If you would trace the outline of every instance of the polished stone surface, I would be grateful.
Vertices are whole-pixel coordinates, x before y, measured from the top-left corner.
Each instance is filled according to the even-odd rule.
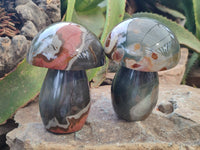
[[[90,99],[89,88],[87,78],[85,71],[65,71],[49,69],[45,78],[40,94],[39,99],[40,113],[44,124],[47,130],[57,133],[65,133],[74,132],[81,129],[85,122],[87,118],[90,107]]]
[[[119,24],[111,31],[106,40],[105,45],[105,52],[108,57],[113,60],[128,68],[140,71],[155,72],[169,69],[174,67],[178,63],[180,56],[180,48],[179,43],[176,37],[169,28],[164,25],[160,22],[156,20],[148,18],[133,18],[125,21]]]
[[[59,22],[49,26],[45,29],[39,32],[37,36],[33,39],[29,53],[27,55],[27,61],[31,64],[36,66],[43,67],[60,70],[83,70],[101,66],[104,64],[104,55],[102,46],[97,37],[92,33],[88,30],[82,26],[74,23],[68,22]]]
[[[130,69],[123,67],[121,67],[116,74],[113,80],[111,89],[112,101],[113,106],[116,113],[119,117],[128,121],[140,121],[145,119],[148,117],[155,106],[158,98],[158,83],[159,85],[158,77],[158,73],[156,72],[143,72]]]

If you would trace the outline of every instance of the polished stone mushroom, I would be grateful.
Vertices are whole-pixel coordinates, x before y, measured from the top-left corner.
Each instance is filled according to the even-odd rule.
[[[155,106],[157,102],[158,96],[158,84],[159,86],[158,74],[157,72],[169,69],[173,67],[178,63],[180,56],[180,48],[179,43],[177,39],[170,29],[161,23],[156,20],[148,18],[133,18],[125,21],[119,24],[111,31],[106,40],[105,45],[105,52],[108,57],[121,65],[121,67],[116,74],[113,81],[111,89],[112,98],[112,102],[114,109],[116,113],[119,117],[128,121],[138,121],[143,120],[149,116]]]
[[[77,131],[81,129],[85,122],[90,108],[90,98],[88,82],[85,70],[88,69],[98,67],[104,65],[104,54],[102,46],[96,36],[82,26],[74,23],[68,22],[62,22],[51,25],[43,30],[33,39],[30,50],[28,53],[27,58],[28,63],[36,66],[41,67],[49,68],[42,87],[39,98],[39,104],[40,112],[43,123],[48,131],[56,133],[69,133]]]

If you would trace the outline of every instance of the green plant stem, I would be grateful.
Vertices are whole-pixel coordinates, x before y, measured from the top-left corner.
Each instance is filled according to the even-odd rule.
[[[200,40],[200,0],[193,0],[193,6],[195,19],[196,31],[196,35],[199,40]]]
[[[67,7],[66,15],[65,16],[65,20],[63,21],[67,21],[70,22],[72,19],[74,9],[76,0],[68,0]]]

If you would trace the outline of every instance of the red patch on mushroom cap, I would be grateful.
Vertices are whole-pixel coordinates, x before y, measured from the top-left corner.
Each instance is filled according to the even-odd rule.
[[[120,62],[121,61],[123,57],[123,53],[119,52],[120,51],[115,51],[112,55],[112,59],[118,62]]]
[[[78,54],[79,53],[75,50],[78,48],[79,48],[82,42],[82,32],[80,29],[80,27],[72,24],[70,24],[60,28],[56,33],[61,41],[62,41],[62,45],[58,53],[54,55],[58,56],[54,59],[48,60],[44,55],[40,54],[33,58],[33,60],[32,64],[38,66],[43,67],[60,70],[65,70],[67,67],[69,62],[72,58]]]
[[[158,59],[158,55],[156,53],[152,53],[152,58],[154,59]]]
[[[134,68],[137,68],[141,66],[140,64],[134,64],[131,66],[134,70]]]
[[[166,67],[162,67],[164,68],[160,69],[160,71],[164,71],[168,69]]]

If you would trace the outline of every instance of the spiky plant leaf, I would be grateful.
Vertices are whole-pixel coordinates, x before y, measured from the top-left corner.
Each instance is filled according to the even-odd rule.
[[[98,37],[100,36],[103,30],[103,29],[105,22],[105,18],[103,14],[103,13],[99,7],[98,7],[94,8],[94,9],[83,12],[77,12],[74,10],[72,21],[76,23],[80,24],[84,26],[92,32]]]
[[[66,15],[65,16],[65,20],[63,21],[71,21],[72,19],[74,8],[76,0],[68,0],[67,7]]]
[[[169,8],[165,6],[158,3],[157,2],[156,6],[158,9],[165,13],[167,13],[177,18],[181,18],[181,19],[185,20],[186,18],[182,13],[176,10],[172,9]]]
[[[101,42],[103,46],[105,41],[105,40],[108,34],[112,29],[115,26],[122,21],[124,16],[125,10],[125,6],[126,0],[114,0],[116,1],[111,0],[107,0],[107,7],[106,16],[106,20],[103,33],[101,37]],[[90,70],[87,74],[90,80],[92,77],[90,76],[95,74],[95,76],[93,77],[93,81],[91,85],[93,87],[97,87],[104,81],[106,73],[108,68],[108,64],[109,64],[108,58],[106,58],[106,64],[102,67],[101,67],[94,69]]]
[[[196,31],[196,35],[200,40],[200,1],[198,0],[193,0],[194,13],[195,19]]]
[[[15,113],[17,109],[23,106],[33,99],[35,97],[38,95],[42,85],[44,77],[45,77],[47,69],[32,66],[27,63],[24,59],[23,62],[17,66],[17,69],[6,76],[1,80],[0,81],[0,124],[5,123],[6,120],[11,117]]]
[[[186,79],[189,73],[194,65],[197,61],[199,57],[199,54],[195,52],[193,52],[192,56],[190,58],[187,63],[186,68],[182,81],[183,84],[186,84]]]
[[[99,3],[103,1],[104,0],[76,0],[76,3],[75,8],[77,12],[81,12],[90,10],[96,8]]]

